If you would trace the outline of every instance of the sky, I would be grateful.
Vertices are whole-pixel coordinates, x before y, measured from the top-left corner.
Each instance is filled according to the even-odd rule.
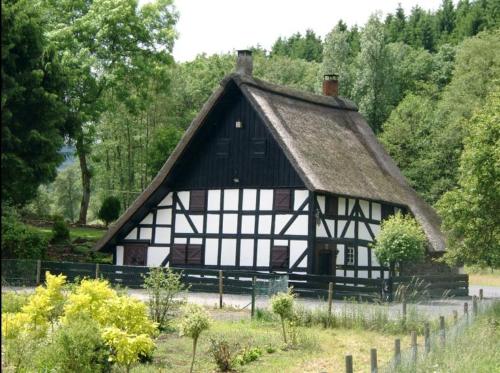
[[[437,10],[442,0],[285,0],[175,0],[175,5],[180,16],[176,28],[179,36],[175,43],[173,54],[176,61],[181,62],[192,60],[199,54],[204,53],[209,54],[230,52],[234,50],[245,49],[258,44],[268,50],[279,36],[286,37],[296,32],[304,33],[308,29],[312,29],[315,33],[323,38],[341,18],[348,26],[363,25],[373,13],[380,11],[383,16],[394,11],[400,2],[407,15],[416,4],[426,10]]]

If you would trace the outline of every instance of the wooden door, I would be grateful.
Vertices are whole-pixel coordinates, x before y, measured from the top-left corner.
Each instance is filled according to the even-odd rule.
[[[128,244],[124,246],[124,265],[143,266],[147,266],[147,244]]]
[[[336,244],[332,243],[324,242],[316,242],[315,257],[315,273],[321,275],[330,275],[334,276],[336,273],[336,257],[338,252],[336,248]]]

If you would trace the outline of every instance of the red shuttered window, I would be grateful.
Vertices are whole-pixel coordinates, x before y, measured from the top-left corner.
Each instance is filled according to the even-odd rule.
[[[273,246],[271,250],[271,268],[277,270],[284,270],[288,269],[289,263],[289,250],[287,246]]]
[[[206,190],[195,190],[190,192],[190,197],[189,210],[195,212],[202,212],[206,210]]]
[[[291,205],[291,190],[289,189],[276,189],[274,192],[274,209],[277,211],[290,211],[292,206]]]
[[[188,245],[184,244],[175,244],[172,249],[171,256],[171,266],[198,265],[203,265],[202,245],[196,245],[192,244]]]

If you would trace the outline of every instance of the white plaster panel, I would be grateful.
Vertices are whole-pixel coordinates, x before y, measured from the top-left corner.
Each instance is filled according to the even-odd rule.
[[[360,270],[362,271],[358,271],[357,276],[358,274],[358,278],[368,278],[368,271],[366,271]]]
[[[338,200],[338,214],[342,216],[346,214],[346,199],[342,197],[339,197]]]
[[[189,208],[190,196],[190,192],[188,191],[180,191],[182,192],[178,192],[177,195],[178,198],[182,203],[185,209],[188,210]],[[180,209],[180,205],[176,208]]]
[[[288,246],[288,240],[274,240],[274,245],[277,246]]]
[[[219,233],[219,215],[217,214],[207,214],[207,228],[206,226],[207,232],[205,233]]]
[[[186,244],[187,242],[187,238],[175,237],[174,239],[174,243],[177,244]]]
[[[176,215],[175,224],[175,232],[178,233],[194,233],[192,228],[184,214],[180,213]]]
[[[378,203],[372,202],[372,216],[371,218],[375,220],[381,220],[381,205]]]
[[[352,221],[350,222],[345,235],[344,237],[347,238],[355,238],[355,223],[356,222]]]
[[[298,210],[303,203],[307,200],[308,196],[308,191],[306,190],[295,190],[294,193],[294,210]],[[308,209],[308,205],[306,205],[304,209],[304,211],[307,211]]]
[[[345,246],[343,245],[338,245],[337,248],[339,252],[338,251],[336,262],[338,263],[336,264],[342,265],[344,264]]]
[[[335,220],[331,219],[326,219],[326,222],[331,235],[333,236],[331,237],[335,237]]]
[[[347,270],[346,273],[346,277],[354,277],[354,271],[350,270]]]
[[[236,262],[236,239],[222,239],[221,250],[221,265],[232,265],[234,266]]]
[[[170,244],[171,236],[171,228],[161,227],[157,227],[155,233],[155,243],[165,243]]]
[[[371,251],[372,263],[371,261],[372,266],[379,266],[380,264],[375,254],[375,251],[373,250]]]
[[[240,245],[240,265],[243,266],[253,266],[254,246],[254,240],[252,239],[242,239]]]
[[[277,234],[278,234],[289,221],[292,217],[294,215],[288,214],[276,214],[275,218],[275,222],[274,233]]]
[[[242,209],[246,211],[256,210],[256,198],[257,190],[255,189],[244,189],[243,192],[243,198]]]
[[[316,236],[319,237],[328,237],[324,226],[322,221],[320,221],[320,225],[318,226],[317,224],[316,229]]]
[[[152,237],[152,228],[149,228],[141,227],[139,233],[140,231],[140,239],[150,240]]]
[[[208,265],[217,265],[218,249],[218,239],[206,239],[205,244],[205,264]]]
[[[149,246],[147,252],[147,265],[150,267],[155,267],[160,266],[163,261],[169,253],[171,248],[167,247],[163,247]]]
[[[307,266],[307,254],[301,261],[298,265],[298,268],[306,268]]]
[[[358,265],[361,266],[368,266],[368,248],[366,247],[358,247]]]
[[[320,210],[324,215],[325,211],[325,196],[321,195],[318,195],[317,198],[317,202],[319,206]]]
[[[336,270],[336,276],[339,277],[344,277],[344,270]]]
[[[208,193],[208,197],[207,206],[208,210],[220,211],[220,206],[221,190],[209,190]]]
[[[135,228],[124,238],[126,239],[133,240],[137,239],[137,228]]]
[[[353,209],[355,205],[355,199],[349,199],[348,206],[348,211],[349,209],[348,213],[351,214]]]
[[[380,231],[380,225],[376,224],[370,224],[370,227],[375,237],[375,239],[378,235]]]
[[[367,228],[365,223],[361,222],[359,222],[358,225],[358,238],[361,239],[371,241],[373,240]]]
[[[272,219],[270,215],[261,215],[263,216],[259,216],[258,229],[258,233],[261,234],[267,234],[271,233],[271,221]]]
[[[273,190],[262,189],[264,190],[260,190],[260,194],[259,207],[260,210],[272,210],[273,202]]]
[[[172,211],[169,207],[169,209],[163,209],[157,210],[157,216],[156,223],[159,224],[171,224],[172,220]]]
[[[345,226],[346,222],[345,220],[338,220],[337,223],[338,232],[337,236],[340,237],[342,233]]]
[[[168,193],[166,197],[157,205],[160,206],[168,206],[172,205],[173,201],[172,200],[172,193]]]
[[[204,216],[202,215],[190,215],[191,220],[195,226],[198,232],[199,233],[203,233],[203,228]]]
[[[372,271],[372,278],[376,279],[380,278],[380,271]]]
[[[253,234],[255,231],[255,216],[253,215],[244,215],[243,214],[242,219],[241,233],[246,234]]]
[[[308,233],[308,216],[306,215],[299,215],[291,225],[286,231],[285,234],[288,235],[307,235]]]
[[[270,262],[270,240],[258,240],[257,259],[257,266],[261,266],[268,267]]]
[[[203,239],[201,238],[190,238],[190,241],[189,239],[190,244],[201,244],[203,243]]]
[[[223,206],[224,210],[238,210],[239,189],[226,189],[228,190],[224,190],[224,201]]]
[[[223,233],[226,234],[236,234],[237,232],[237,228],[238,214],[223,214]]]
[[[153,224],[153,215],[154,214],[150,213],[139,223],[142,224]]]
[[[365,218],[369,218],[369,202],[365,200],[360,200],[360,206]]]
[[[124,251],[124,247],[122,246],[116,246],[116,265],[123,265]]]
[[[289,261],[291,267],[303,253],[307,248],[307,241],[305,240],[291,240],[290,243],[290,259]],[[302,267],[303,262],[302,260],[298,267]]]

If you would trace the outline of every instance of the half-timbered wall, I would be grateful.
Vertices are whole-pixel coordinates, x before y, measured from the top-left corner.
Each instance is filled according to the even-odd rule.
[[[397,207],[367,200],[329,195],[316,195],[315,200],[316,243],[324,242],[333,245],[338,251],[335,275],[345,277],[376,278],[388,278],[387,268],[381,267],[369,245],[374,241],[380,230],[381,221],[401,209]]]
[[[243,188],[239,189],[210,189],[205,192],[204,208],[200,209],[200,193],[196,196],[197,191],[179,191],[171,192],[118,244],[116,252],[116,264],[123,264],[123,251],[128,243],[147,243],[147,266],[165,266],[171,264],[174,254],[177,261],[182,254],[187,256],[183,266],[202,266],[206,268],[222,268],[305,272],[308,261],[307,255],[309,222],[309,192],[304,189],[260,189]],[[289,209],[285,206],[289,196]],[[201,260],[197,262],[200,248]],[[194,256],[189,257],[190,247]]]

